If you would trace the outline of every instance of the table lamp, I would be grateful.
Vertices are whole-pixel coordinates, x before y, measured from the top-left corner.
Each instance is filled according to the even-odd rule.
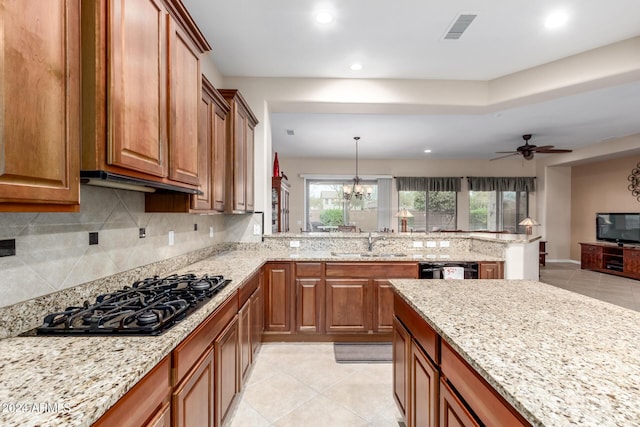
[[[533,219],[529,217],[525,217],[520,223],[519,221],[519,225],[524,225],[526,228],[526,234],[527,236],[532,235],[532,227],[540,225],[539,223],[538,223]]]
[[[413,217],[413,215],[406,208],[402,208],[396,215],[396,217],[401,218],[401,232],[407,232],[407,219]]]

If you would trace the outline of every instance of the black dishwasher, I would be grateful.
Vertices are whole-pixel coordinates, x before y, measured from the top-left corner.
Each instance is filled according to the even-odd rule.
[[[447,267],[458,267],[464,269],[464,279],[478,279],[478,262],[421,262],[419,265],[419,279],[444,279],[444,269]]]

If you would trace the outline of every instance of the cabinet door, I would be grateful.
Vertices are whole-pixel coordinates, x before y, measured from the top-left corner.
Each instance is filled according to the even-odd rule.
[[[640,250],[636,249],[629,249],[625,248],[623,251],[623,259],[624,273],[629,275],[636,276],[640,275]]]
[[[291,318],[292,296],[291,273],[291,266],[287,263],[270,263],[265,266],[265,331],[282,332],[292,332]]]
[[[214,365],[213,350],[211,347],[196,364],[189,375],[185,377],[176,388],[172,395],[173,408],[174,426],[179,427],[202,426],[214,427]]]
[[[173,180],[195,185],[199,185],[198,172],[198,122],[201,93],[201,80],[199,52],[186,34],[173,20],[169,19],[170,43],[168,51],[170,56],[169,80],[171,85],[169,96],[171,114],[169,124],[169,158],[170,162],[169,177]]]
[[[410,379],[409,375],[411,344],[411,338],[408,331],[405,328],[395,317],[392,322],[394,327],[392,340],[393,346],[393,392],[396,403],[406,421],[408,414],[409,393]]]
[[[581,269],[602,269],[602,247],[590,245],[586,245],[582,244],[581,247]]]
[[[227,175],[226,161],[227,149],[227,131],[226,124],[228,107],[224,108],[220,105],[214,104],[215,108],[213,112],[212,121],[213,128],[211,130],[213,138],[212,142],[213,166],[212,188],[213,210],[220,212],[224,212],[226,208],[226,183]],[[224,102],[221,99],[220,103]]]
[[[257,290],[255,291],[250,300],[251,304],[251,343],[253,358],[254,359],[261,345],[262,339],[262,334],[264,330],[264,303],[262,285],[262,274],[260,280],[260,284]]]
[[[199,187],[198,187],[202,194],[193,195],[191,199],[191,208],[195,210],[207,211],[212,209],[212,180],[213,148],[213,114],[214,108],[212,99],[205,89],[203,84],[203,91],[200,102],[199,115],[198,150],[197,148]]]
[[[245,144],[245,160],[246,164],[245,185],[245,203],[247,211],[254,211],[254,138],[254,129],[249,124],[247,119],[247,124],[245,136],[246,139]]]
[[[0,211],[79,211],[80,101],[80,0],[58,1],[21,0],[0,2]]]
[[[296,282],[296,330],[299,332],[322,332],[321,323],[321,317],[322,307],[324,302],[322,280],[318,278],[297,278]]]
[[[326,279],[325,289],[326,293],[325,315],[326,321],[326,332],[364,332],[370,330],[370,320],[371,314],[369,300],[368,287],[369,281],[366,279]]]
[[[109,0],[110,14],[108,52],[109,63],[108,110],[109,124],[107,158],[109,164],[166,178],[168,173],[167,150],[167,32],[169,16],[161,0],[141,0],[135,1]]]
[[[245,179],[246,173],[246,142],[247,118],[245,112],[235,103],[234,114],[234,126],[233,149],[233,190],[234,194],[233,209],[239,211],[244,211],[246,207],[245,189],[246,183]]]
[[[220,335],[214,340],[214,351],[215,371],[214,375],[215,385],[215,426],[221,426],[226,417],[236,395],[239,390],[239,373],[238,358],[239,354],[238,337],[238,318],[236,315]]]
[[[252,359],[251,330],[251,303],[250,298],[240,309],[238,313],[239,329],[239,341],[240,363],[240,374],[241,380],[241,385],[244,381],[251,365]]]
[[[373,279],[374,291],[374,305],[373,330],[376,332],[390,332],[393,328],[393,289],[389,281],[385,279]]]
[[[451,389],[443,378],[440,382],[440,399],[440,411],[439,416],[440,420],[439,427],[477,427],[481,425],[475,420],[473,416]]]
[[[479,279],[503,279],[504,277],[503,268],[503,264],[500,262],[480,262],[479,265]]]
[[[416,426],[437,427],[438,398],[438,369],[427,357],[416,343],[412,341],[411,346],[410,381],[410,402],[409,407],[408,426]]]
[[[168,401],[164,406],[160,408],[156,414],[146,423],[144,427],[171,427],[171,406]]]

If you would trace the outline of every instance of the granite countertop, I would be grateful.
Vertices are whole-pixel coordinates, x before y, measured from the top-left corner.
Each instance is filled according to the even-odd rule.
[[[284,251],[264,250],[238,250],[219,254],[176,271],[174,273],[221,274],[233,282],[208,303],[160,336],[102,337],[14,337],[0,340],[0,426],[88,426],[96,420],[185,338],[227,298],[267,261],[359,261],[364,262],[429,260],[427,251],[406,251],[406,256],[389,256],[361,257],[358,253],[336,256],[329,251],[298,251],[293,249]],[[431,260],[471,261],[491,261],[503,259],[473,252],[452,252],[448,254],[439,254]],[[372,251],[379,255],[385,253]]]
[[[393,279],[392,284],[401,296],[483,377],[534,426],[625,426],[640,425],[640,339],[638,333],[640,313],[535,281],[482,280],[450,281]]]
[[[401,249],[365,251],[350,251],[306,250],[270,251],[265,253],[269,260],[278,261],[318,261],[335,262],[346,261],[369,262],[391,261],[432,262],[446,262],[497,261],[504,261],[504,257],[498,257],[470,251],[460,252],[455,251],[444,253],[438,253],[432,252],[427,248],[421,248],[419,249]]]
[[[233,281],[208,303],[160,336],[148,337],[17,337],[0,340],[0,425],[4,427],[15,426],[25,427],[32,426],[89,426],[96,420],[184,339],[248,278],[261,267],[266,259],[255,253],[248,257],[243,253],[228,253],[201,261],[179,270],[175,273],[222,274]]]

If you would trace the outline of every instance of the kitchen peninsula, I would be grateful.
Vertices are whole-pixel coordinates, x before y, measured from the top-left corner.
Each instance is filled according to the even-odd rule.
[[[440,381],[441,401],[431,402],[443,409],[442,397],[450,387],[457,388],[469,406],[479,402],[471,411],[487,425],[501,425],[494,417],[498,411],[487,411],[483,401],[492,389],[528,423],[535,426],[567,426],[571,425],[624,426],[638,425],[640,418],[640,374],[640,342],[637,331],[640,320],[639,313],[535,281],[441,281],[391,280],[397,299],[395,307],[409,306],[409,310],[396,310],[396,317],[412,336],[421,336],[425,331],[434,330],[435,341],[429,361],[436,390]],[[414,312],[425,322],[418,327],[405,324]],[[481,396],[476,391],[481,381],[489,386]],[[463,379],[459,370],[465,364],[470,375]],[[441,410],[441,418],[451,412]],[[474,379],[477,373],[482,380]]]

